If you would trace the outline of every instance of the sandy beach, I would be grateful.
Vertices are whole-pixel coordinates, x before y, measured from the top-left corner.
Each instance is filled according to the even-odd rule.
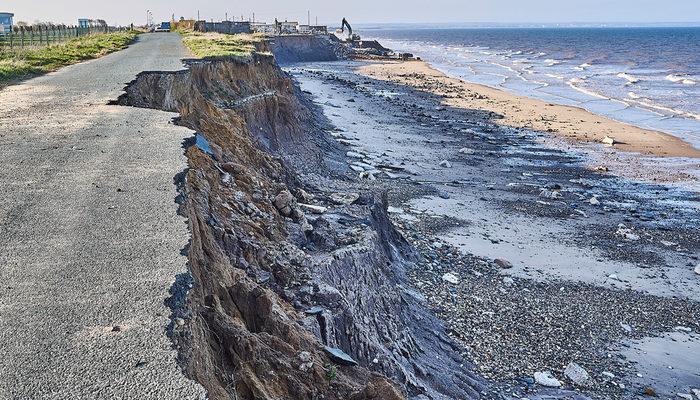
[[[372,78],[404,84],[443,97],[445,106],[466,109],[480,110],[491,114],[490,119],[499,125],[548,132],[570,141],[592,143],[602,143],[604,138],[609,137],[615,140],[614,148],[622,151],[662,157],[677,157],[700,158],[700,151],[681,139],[665,133],[644,129],[607,118],[576,107],[553,104],[536,99],[516,95],[482,85],[470,83],[448,76],[423,61],[373,63],[359,67],[356,72]]]

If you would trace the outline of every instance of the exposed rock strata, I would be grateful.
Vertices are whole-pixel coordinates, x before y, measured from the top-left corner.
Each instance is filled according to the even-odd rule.
[[[342,174],[347,168],[342,153],[315,123],[315,118],[289,78],[277,66],[272,57],[257,54],[248,60],[226,59],[190,63],[190,70],[176,73],[143,73],[137,78],[118,101],[122,104],[179,112],[179,123],[198,132],[198,145],[186,144],[189,167],[183,184],[181,210],[189,218],[192,240],[188,252],[192,277],[186,307],[174,308],[174,316],[185,321],[174,327],[173,338],[180,351],[183,365],[191,377],[204,385],[212,399],[328,399],[477,398],[484,383],[474,375],[440,325],[424,307],[422,298],[405,286],[404,269],[415,257],[414,251],[388,221],[386,196],[380,192],[356,195],[337,193],[347,178]],[[359,366],[344,366],[332,361],[328,348],[345,352]],[[327,181],[325,188],[309,186],[308,181]],[[354,199],[341,205],[331,199],[340,197]]]

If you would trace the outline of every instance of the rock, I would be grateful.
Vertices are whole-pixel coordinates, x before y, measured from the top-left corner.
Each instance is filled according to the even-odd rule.
[[[615,377],[616,376],[612,373],[607,371],[603,371],[602,374],[604,376],[610,379],[614,379]]]
[[[329,196],[331,201],[336,204],[343,205],[347,205],[351,204],[357,200],[360,196],[358,193],[350,192],[348,193],[334,193]]]
[[[474,150],[470,148],[464,147],[459,150],[459,153],[464,154],[468,154],[470,155],[475,153],[475,150]]]
[[[513,265],[508,261],[504,259],[499,258],[494,260],[495,264],[497,264],[500,268],[505,269],[509,269],[513,267]]]
[[[450,168],[452,167],[451,163],[447,160],[444,160],[440,162],[439,165],[444,168]]]
[[[695,274],[700,275],[700,264],[698,264],[695,268],[694,270]]]
[[[299,207],[304,210],[310,212],[314,214],[322,214],[326,212],[327,208],[322,206],[306,204],[302,203],[298,203]]]
[[[556,199],[561,197],[561,192],[558,190],[556,190],[542,189],[539,195],[541,197],[551,199]]]
[[[175,322],[177,326],[181,326],[185,325],[185,320],[181,318],[175,318]]]
[[[323,313],[323,312],[325,309],[321,306],[314,306],[304,311],[306,315],[317,315]]]
[[[632,228],[628,228],[623,224],[619,224],[616,233],[616,235],[620,236],[624,239],[630,241],[636,241],[640,239],[640,236],[634,233]]]
[[[700,398],[700,389],[694,388],[692,388],[691,391],[699,400]]]
[[[450,197],[449,193],[448,193],[444,191],[438,191],[438,196],[443,199],[449,199]]]
[[[595,196],[590,199],[589,198],[589,203],[592,205],[599,205],[600,203],[600,202]]]
[[[620,325],[623,330],[627,333],[631,333],[633,329],[632,328],[630,325],[620,322]]]
[[[533,376],[537,384],[548,387],[561,387],[561,382],[553,376],[551,372],[546,371],[544,372],[536,372]]]
[[[442,276],[442,280],[452,284],[458,284],[459,282],[459,277],[453,273],[449,272],[447,273],[446,273]]]
[[[502,281],[503,281],[503,283],[509,286],[514,284],[516,282],[510,277],[504,277]]]
[[[356,172],[363,172],[364,170],[364,168],[360,166],[352,164],[352,165],[349,166],[349,168]]]
[[[647,396],[656,397],[657,395],[656,390],[651,387],[644,387],[641,392],[642,394]]]
[[[692,332],[692,328],[687,327],[683,326],[678,326],[674,327],[674,330],[688,333]]]
[[[308,351],[303,351],[298,354],[298,358],[301,362],[298,369],[305,372],[309,370],[313,367],[313,359],[311,353],[307,352]]]
[[[590,376],[586,370],[576,363],[572,362],[565,367],[564,371],[564,375],[576,385],[581,386],[587,386],[590,382]]]
[[[346,154],[347,157],[362,159],[364,158],[364,155],[360,153],[351,151],[348,151]]]
[[[614,138],[608,137],[610,136],[605,136],[601,141],[601,143],[611,146],[612,146],[617,143]]]
[[[354,360],[346,353],[340,349],[336,348],[332,348],[328,346],[325,346],[324,349],[332,361],[341,365],[354,366],[358,363]]]
[[[293,195],[287,190],[283,190],[276,196],[273,202],[275,206],[280,212],[283,216],[291,216],[292,210],[294,199]]]
[[[688,400],[694,400],[692,395],[685,393],[677,393],[677,396],[683,399]]]

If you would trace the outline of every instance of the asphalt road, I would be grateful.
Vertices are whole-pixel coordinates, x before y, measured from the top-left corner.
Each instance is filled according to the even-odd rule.
[[[186,167],[181,142],[193,132],[170,123],[175,114],[106,104],[143,70],[179,70],[186,53],[177,34],[146,34],[126,50],[74,66],[0,90],[0,399],[87,399],[94,398],[183,399],[203,397],[203,389],[182,374],[165,331],[171,310],[164,304],[176,275],[186,271],[186,259],[181,253],[189,238],[186,221],[176,213],[174,177]]]

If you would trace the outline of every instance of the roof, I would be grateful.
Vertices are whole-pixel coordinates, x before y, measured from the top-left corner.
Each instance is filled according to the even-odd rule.
[[[13,13],[5,12],[0,12],[0,15],[8,16],[13,17],[14,15]]]

